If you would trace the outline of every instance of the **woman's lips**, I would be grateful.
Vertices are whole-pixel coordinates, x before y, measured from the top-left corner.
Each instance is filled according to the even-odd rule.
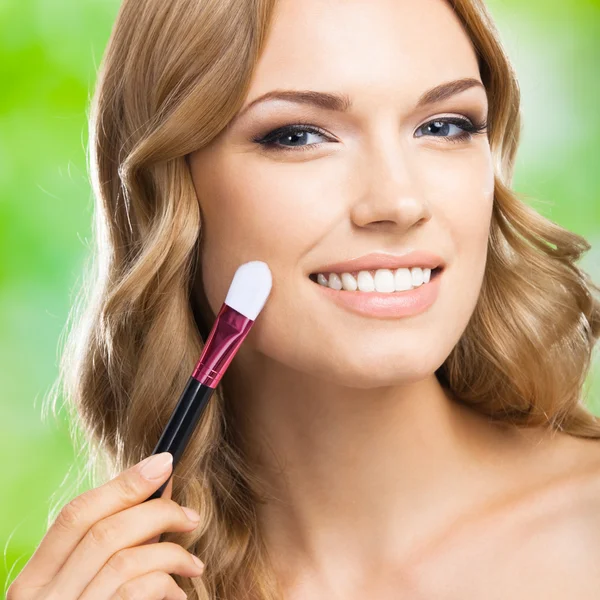
[[[386,269],[395,270],[399,268],[410,268],[414,266],[425,267],[432,269],[445,266],[444,260],[438,255],[425,250],[416,250],[403,254],[399,254],[384,252],[374,252],[363,256],[340,262],[334,263],[315,269],[316,273],[320,272],[324,273],[335,272],[333,273],[353,272],[362,270],[366,270],[370,271],[380,269]]]
[[[324,295],[334,301],[341,307],[363,316],[370,316],[384,318],[396,318],[417,315],[427,310],[435,301],[438,297],[441,279],[444,269],[437,269],[433,270],[429,282],[411,290],[385,293],[379,292],[367,292],[340,290],[335,290],[317,283],[311,274],[311,279],[321,290]]]

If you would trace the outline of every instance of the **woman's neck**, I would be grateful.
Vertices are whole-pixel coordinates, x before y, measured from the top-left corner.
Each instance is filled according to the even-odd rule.
[[[459,517],[493,501],[494,496],[510,476],[510,463],[518,459],[516,437],[520,433],[495,423],[454,401],[435,376],[399,387],[359,389],[337,385],[271,364],[254,365],[234,377],[245,384],[237,393],[232,384],[232,375],[226,383],[244,448],[252,470],[264,483],[269,500],[257,507],[260,527],[271,556],[280,561],[279,571],[297,575],[303,570],[328,571],[330,562],[339,572],[341,560],[348,569],[375,569],[382,565],[402,563],[417,556]]]

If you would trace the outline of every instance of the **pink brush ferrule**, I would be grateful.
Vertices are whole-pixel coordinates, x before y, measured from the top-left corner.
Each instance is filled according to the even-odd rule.
[[[211,332],[192,375],[196,379],[201,383],[212,388],[216,388],[220,380],[240,345],[247,335],[254,321],[250,319],[224,303],[217,316]]]

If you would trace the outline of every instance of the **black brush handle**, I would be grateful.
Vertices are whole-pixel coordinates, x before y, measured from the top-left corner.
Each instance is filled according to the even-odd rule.
[[[203,384],[192,376],[191,376],[151,456],[163,452],[170,452],[173,456],[173,469],[168,479],[148,498],[144,502],[156,498],[160,498],[174,471],[175,467],[198,423],[214,389]]]

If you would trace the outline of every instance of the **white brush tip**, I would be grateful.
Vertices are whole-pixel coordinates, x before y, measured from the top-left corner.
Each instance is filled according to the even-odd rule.
[[[251,261],[241,265],[236,271],[226,297],[225,304],[254,321],[262,309],[270,293],[272,285],[272,276],[269,267],[265,262],[259,261]]]

